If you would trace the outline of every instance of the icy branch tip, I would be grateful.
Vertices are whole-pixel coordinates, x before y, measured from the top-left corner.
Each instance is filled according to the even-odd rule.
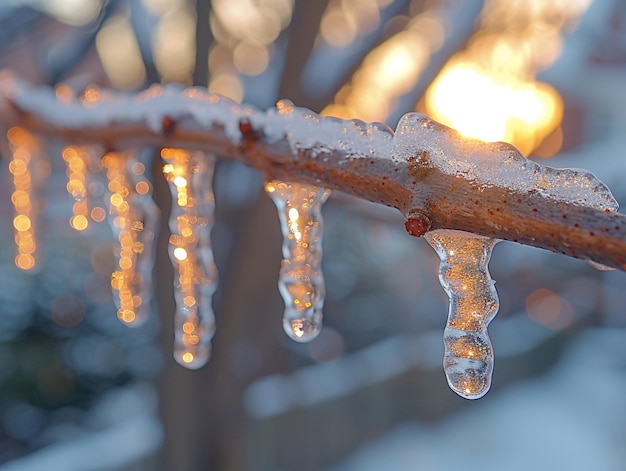
[[[502,142],[489,143],[463,136],[457,131],[418,113],[409,113],[402,117],[396,129],[391,156],[392,160],[397,163],[413,162],[417,166],[435,168],[443,173],[465,179],[482,188],[495,187],[502,187],[521,194],[538,193],[550,198],[580,206],[612,211],[617,211],[618,204],[607,186],[588,170],[564,168],[560,169],[540,165],[523,156],[519,150],[510,144]]]

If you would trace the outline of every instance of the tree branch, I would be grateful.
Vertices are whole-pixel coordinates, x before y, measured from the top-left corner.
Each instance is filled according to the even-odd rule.
[[[101,91],[98,101],[58,100],[52,90],[32,87],[4,74],[0,79],[0,119],[8,126],[22,126],[40,133],[62,136],[71,142],[96,142],[115,149],[137,145],[205,150],[225,158],[239,160],[261,171],[265,178],[320,185],[399,209],[406,216],[408,233],[419,236],[429,229],[455,229],[532,246],[626,270],[626,216],[617,212],[608,189],[589,172],[551,169],[528,161],[513,147],[504,143],[487,144],[462,137],[456,132],[421,115],[409,114],[401,120],[396,135],[383,125],[327,118],[284,102],[265,112],[237,104],[200,89],[184,89],[175,86],[155,87],[133,97]]]

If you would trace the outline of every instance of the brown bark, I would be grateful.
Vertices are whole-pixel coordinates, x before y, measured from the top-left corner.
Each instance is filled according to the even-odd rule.
[[[124,115],[124,108],[120,106],[119,117],[104,123],[98,119],[98,105],[92,107],[94,119],[71,128],[51,119],[44,119],[33,108],[32,101],[24,108],[18,95],[13,92],[0,93],[0,109],[4,110],[0,118],[10,125],[24,126],[34,131],[61,136],[73,142],[98,142],[112,148],[138,144],[159,147],[175,147],[206,150],[221,157],[239,160],[261,171],[266,179],[281,179],[286,181],[309,183],[330,188],[399,209],[406,218],[419,213],[423,225],[432,229],[454,229],[542,248],[574,257],[588,260],[626,271],[626,216],[615,212],[597,209],[548,197],[539,192],[514,190],[498,184],[481,185],[474,181],[448,174],[422,161],[393,162],[387,154],[390,147],[376,148],[377,143],[368,141],[373,151],[366,157],[355,158],[340,149],[330,149],[321,159],[316,148],[293,151],[286,140],[272,142],[264,136],[263,129],[249,130],[249,122],[240,123],[243,133],[240,139],[228,138],[220,122],[204,128],[188,113],[172,117],[174,125],[163,126],[163,131],[156,132],[147,125],[145,116],[132,121]],[[58,101],[59,114],[72,112],[72,106]],[[213,106],[206,101],[203,106]]]

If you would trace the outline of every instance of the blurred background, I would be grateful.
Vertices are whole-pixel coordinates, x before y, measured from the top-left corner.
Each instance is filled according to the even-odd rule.
[[[111,293],[114,237],[105,219],[103,169],[95,164],[85,198],[90,210],[79,215],[68,181],[72,166],[62,149],[72,143],[50,138],[27,183],[18,178],[20,163],[5,151],[0,173],[0,471],[62,470],[175,471],[226,470],[292,471],[435,470],[626,469],[626,313],[626,274],[600,271],[581,261],[505,242],[497,244],[490,267],[501,299],[500,312],[489,328],[497,357],[492,391],[480,401],[466,401],[448,390],[442,370],[442,337],[448,302],[437,280],[438,258],[424,241],[407,236],[400,213],[335,193],[325,206],[324,269],[327,287],[324,330],[311,344],[295,344],[281,331],[282,303],[276,285],[280,261],[280,231],[274,206],[262,191],[262,176],[238,163],[219,160],[215,173],[216,213],[213,242],[220,280],[213,300],[218,324],[210,364],[198,371],[186,371],[171,359],[174,303],[165,229],[170,203],[158,156],[146,172],[162,215],[158,242],[150,320],[133,330],[119,322]],[[626,203],[626,4],[620,0],[129,0],[6,0],[0,6],[0,66],[33,83],[55,87],[58,96],[75,93],[85,100],[99,87],[134,92],[154,83],[193,84],[264,109],[283,97],[325,115],[396,124],[401,114],[418,109],[474,138],[510,141],[531,157],[551,166],[589,168],[611,187],[618,202]],[[26,213],[17,196],[34,201]],[[18,225],[16,213],[37,223]]]

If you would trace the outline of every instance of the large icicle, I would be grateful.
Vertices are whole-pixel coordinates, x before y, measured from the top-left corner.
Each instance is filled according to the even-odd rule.
[[[169,221],[171,234],[169,247],[170,257],[175,269],[175,297],[176,305],[174,358],[180,364],[190,369],[199,369],[209,360],[211,349],[211,340],[215,331],[215,320],[212,304],[212,295],[216,289],[217,279],[217,272],[212,253],[210,235],[213,224],[214,202],[212,182],[215,157],[199,152],[191,153],[181,149],[165,148],[160,152],[164,162],[163,171],[170,186],[172,197],[172,208]]]
[[[152,296],[152,265],[154,257],[154,241],[159,219],[159,212],[151,196],[151,186],[144,175],[146,167],[136,150],[127,152],[109,152],[102,157],[102,165],[106,171],[108,192],[109,222],[118,242],[114,250],[117,262],[116,271],[112,273],[111,286],[118,293],[114,298],[120,320],[131,326],[138,326],[145,322],[149,313],[149,302]]]
[[[494,362],[492,345],[487,332],[487,326],[497,313],[499,306],[495,283],[491,278],[488,269],[488,264],[492,250],[497,240],[459,231],[447,230],[436,230],[428,233],[424,236],[440,257],[439,279],[450,300],[448,317],[444,335],[444,369],[449,386],[458,394],[467,399],[477,399],[485,395],[490,388]]]
[[[322,253],[322,238],[323,222],[321,214],[321,207],[332,191],[318,186],[275,181],[266,184],[265,189],[277,207],[283,238],[282,252],[283,258],[279,278],[279,289],[285,304],[283,327],[289,337],[299,342],[310,341],[319,334],[322,324],[322,310],[325,294],[324,280],[321,269]]]

